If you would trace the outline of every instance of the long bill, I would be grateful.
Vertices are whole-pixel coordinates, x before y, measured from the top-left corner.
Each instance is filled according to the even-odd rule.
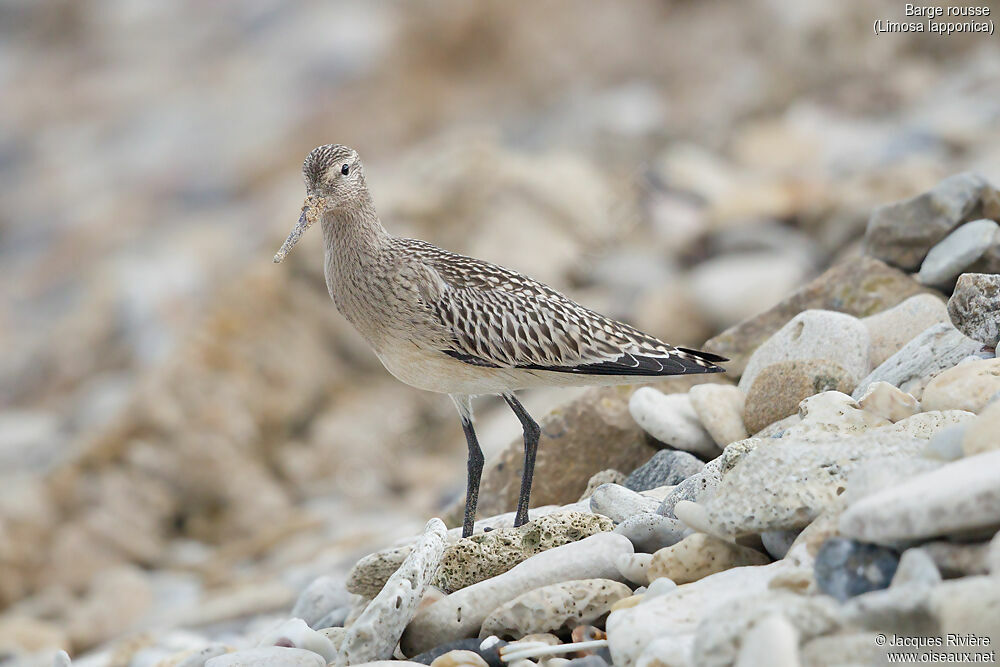
[[[313,195],[309,195],[305,200],[297,223],[273,258],[274,263],[280,263],[292,249],[306,231],[321,217],[325,202],[323,198]]]

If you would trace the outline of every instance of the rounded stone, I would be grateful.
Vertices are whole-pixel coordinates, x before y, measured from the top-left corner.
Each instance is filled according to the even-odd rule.
[[[862,319],[869,332],[870,338],[870,361],[873,366],[878,366],[904,346],[908,342],[931,326],[948,320],[947,308],[943,300],[936,295],[924,293],[913,296],[886,310]]]
[[[995,348],[1000,340],[1000,274],[966,273],[959,277],[947,307],[949,316],[955,327],[965,335],[970,338]]]
[[[627,585],[607,579],[589,579],[557,583],[527,592],[495,609],[483,622],[479,637],[494,636],[517,639],[529,634],[550,632],[557,634],[567,631],[578,624],[595,624],[608,613],[614,603],[633,594]]]
[[[660,450],[648,461],[629,475],[624,481],[623,485],[630,490],[638,492],[665,486],[671,486],[676,485],[693,475],[701,471],[705,464],[701,460],[687,452],[676,450]]]
[[[870,385],[865,393],[858,401],[861,408],[866,411],[884,418],[894,423],[912,416],[920,412],[920,404],[913,396],[884,381],[876,381]]]
[[[978,413],[1000,392],[1000,359],[993,358],[968,361],[943,372],[932,379],[925,388],[921,402],[924,410],[963,410]]]
[[[280,647],[275,646],[242,650],[211,658],[205,662],[205,667],[326,667],[327,662],[319,654],[304,649]]]
[[[946,285],[964,270],[975,262],[991,247],[1000,242],[1000,227],[993,220],[981,219],[965,223],[953,231],[948,236],[932,247],[923,261],[917,279],[922,283],[928,285]]]
[[[967,427],[961,439],[961,448],[966,456],[972,456],[994,450],[1000,449],[1000,400],[993,400]]]
[[[479,654],[469,650],[451,650],[435,658],[430,664],[431,667],[488,667],[487,663]]]
[[[749,431],[754,433],[779,420],[797,413],[802,400],[825,391],[837,391],[848,394],[853,388],[856,379],[838,363],[824,359],[810,359],[808,360],[779,362],[762,369],[747,394],[744,420]]]
[[[758,551],[729,542],[700,532],[687,537],[677,544],[657,551],[653,556],[648,568],[648,576],[651,581],[661,577],[667,577],[679,586],[731,568],[752,565],[763,565],[770,562],[769,558]]]
[[[814,571],[817,584],[821,591],[842,602],[854,596],[888,587],[898,566],[899,558],[896,552],[887,548],[843,538],[831,538],[824,543],[816,557]]]
[[[720,449],[701,423],[686,393],[665,394],[651,387],[640,387],[632,396],[629,402],[629,411],[636,423],[647,433],[658,441],[675,448],[696,453],[706,457],[715,457]]]
[[[724,447],[730,443],[748,437],[748,432],[743,420],[745,395],[738,387],[715,383],[706,383],[693,386],[688,393],[692,405],[702,424],[719,446]]]

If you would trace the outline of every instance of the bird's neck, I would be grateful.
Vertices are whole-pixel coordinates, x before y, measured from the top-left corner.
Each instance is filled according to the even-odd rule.
[[[383,226],[375,210],[373,201],[366,191],[361,200],[348,207],[332,209],[325,212],[321,222],[326,252],[335,257],[360,261],[377,257],[391,238]]]

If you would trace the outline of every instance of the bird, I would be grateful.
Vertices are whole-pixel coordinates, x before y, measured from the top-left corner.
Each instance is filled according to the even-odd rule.
[[[522,425],[524,449],[523,470],[513,526],[526,524],[540,428],[515,395],[516,391],[544,386],[578,386],[626,384],[662,376],[724,372],[718,364],[729,360],[708,352],[670,345],[629,325],[598,314],[539,281],[493,263],[450,252],[425,241],[394,236],[387,231],[377,214],[358,152],[342,144],[326,144],[311,150],[301,167],[307,192],[298,221],[272,260],[279,264],[309,228],[319,221],[323,233],[325,282],[336,308],[355,327],[391,375],[416,388],[449,395],[458,411],[468,450],[463,538],[473,534],[484,457],[474,427],[472,398],[487,395],[500,395]]]

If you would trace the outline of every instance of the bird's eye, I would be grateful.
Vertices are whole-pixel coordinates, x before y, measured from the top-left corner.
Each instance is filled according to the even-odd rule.
[[[341,171],[342,175],[347,176],[349,173],[349,165],[345,163],[345,164],[342,165]]]

